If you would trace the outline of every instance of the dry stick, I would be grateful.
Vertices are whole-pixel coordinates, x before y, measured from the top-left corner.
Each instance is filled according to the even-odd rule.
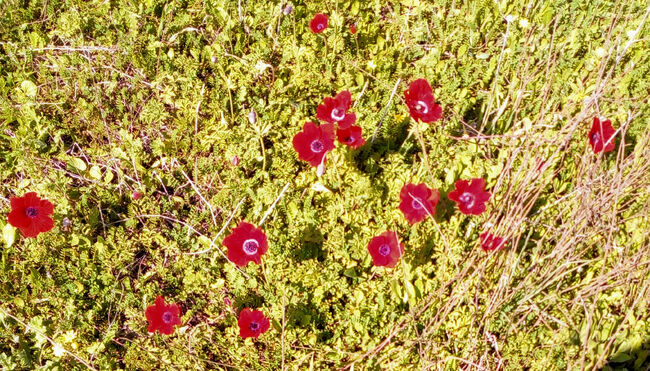
[[[282,319],[282,331],[281,335],[282,353],[282,368],[280,368],[284,371],[285,367],[285,320],[286,298],[286,293],[283,287],[283,298]]]
[[[198,123],[200,106],[202,102],[205,88],[205,84],[203,84],[202,87],[200,94],[200,97],[196,107],[195,126],[194,124],[195,131],[195,134],[198,134]]]
[[[185,172],[182,168],[180,170],[191,186],[200,198],[206,205],[209,208],[214,225],[216,228],[217,224],[216,217],[213,209],[209,202],[206,200],[198,189],[198,188]]]
[[[258,225],[259,228],[262,225],[273,210],[285,192],[288,188],[291,182],[287,182],[287,183],[283,188],[276,199],[265,213]],[[266,273],[265,264],[263,260],[261,264],[263,278],[265,283],[268,284],[268,281],[266,275]]]
[[[24,327],[28,330],[30,330],[47,339],[53,346],[57,346],[64,350],[64,352],[70,355],[89,369],[92,370],[96,370],[90,363],[74,353],[65,349],[62,345],[51,338],[36,328],[24,322],[2,308],[0,308],[0,312],[9,317],[13,319]]]
[[[392,91],[388,102],[384,110],[383,114],[371,140],[371,144],[374,143],[374,142],[379,131],[382,126],[386,116],[389,108],[395,95],[397,89],[401,81],[401,77],[400,79],[399,77]],[[364,84],[364,88],[365,90],[365,86]]]
[[[210,246],[206,249],[201,251],[195,252],[189,252],[184,254],[189,255],[198,255],[203,253],[208,252],[214,247],[216,247],[223,257],[227,259],[223,252],[216,246],[215,242],[224,231],[230,223],[235,214],[245,199],[245,195],[239,202],[231,213],[229,217],[217,234],[210,242]]]
[[[276,199],[265,213],[263,217],[260,221],[258,226],[260,226],[264,223],[266,219],[270,214],[273,210],[281,198],[288,188],[291,182],[287,182],[287,183],[283,188]]]
[[[507,43],[510,25],[511,22],[507,21],[506,26],[506,30],[503,39],[503,43],[502,48],[496,70],[495,74],[494,83],[488,104],[485,111],[481,125],[480,132],[483,132],[488,119],[489,112],[492,107],[493,99],[498,84],[500,68],[504,56]]]
[[[446,249],[449,254],[451,254],[450,246],[448,241],[446,237],[442,232],[433,216],[430,211],[426,208],[419,198],[416,197],[409,192],[409,196],[422,207],[433,222],[438,232],[442,238],[445,244]],[[456,265],[456,269],[458,269],[458,265],[454,259],[454,264]]]
[[[427,151],[422,137],[418,127],[418,122],[414,120],[414,126],[416,137],[421,147],[423,155],[424,162],[428,172],[432,180],[435,179],[430,166],[429,164]]]
[[[392,339],[396,335],[407,326],[407,319],[405,316],[400,323],[396,325],[388,336],[378,345],[373,349],[368,351],[356,359],[347,364],[346,366],[339,368],[339,370],[354,369],[354,364],[369,356],[373,356],[378,352],[382,350],[385,346],[389,344]],[[459,279],[459,277],[464,276],[472,266],[471,261],[463,271],[459,273],[437,290],[429,294],[425,300],[427,303],[423,305],[417,312],[413,314],[409,313],[413,319],[416,318],[426,311],[433,302],[433,299],[453,283]]]

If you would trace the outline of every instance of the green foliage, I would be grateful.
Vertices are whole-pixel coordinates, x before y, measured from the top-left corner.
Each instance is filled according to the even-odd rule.
[[[469,361],[513,370],[603,367],[603,360],[637,369],[648,362],[648,260],[623,265],[648,249],[648,178],[638,177],[647,187],[622,187],[612,204],[620,209],[610,227],[580,236],[574,247],[585,255],[560,255],[556,230],[597,224],[597,220],[566,221],[569,211],[582,206],[576,193],[597,181],[584,169],[585,137],[592,116],[605,115],[624,131],[627,169],[642,169],[648,135],[648,29],[643,1],[614,2],[418,1],[379,1],[295,2],[291,15],[282,14],[284,4],[258,1],[191,0],[138,2],[53,0],[1,3],[0,34],[0,209],[7,215],[10,196],[32,191],[55,202],[55,230],[27,240],[3,219],[0,270],[0,363],[3,369],[69,369],[84,366],[69,351],[97,369],[226,368],[249,369],[332,369],[352,364],[370,369],[461,368]],[[290,141],[306,121],[313,121],[321,99],[346,89],[352,92],[355,114],[369,144],[353,152],[339,145],[328,157],[326,173],[321,177],[297,157]],[[550,164],[534,177],[544,182],[505,252],[485,255],[478,246],[480,232],[501,221],[515,201],[511,191],[527,185],[518,174],[540,166],[538,160]],[[222,238],[240,219],[256,224],[271,210],[262,227],[271,245],[262,264],[238,269],[223,256]],[[428,78],[444,111],[444,120],[422,127],[423,151],[401,96],[409,81]],[[398,209],[400,188],[408,182],[424,182],[442,192],[435,219],[410,227]],[[445,197],[458,179],[484,177],[494,195],[486,215],[466,217]],[[170,337],[148,334],[144,310],[158,294],[181,305],[183,325]],[[370,238],[388,229],[397,230],[407,251],[395,269],[374,268],[366,247]],[[243,307],[261,308],[271,320],[271,329],[257,340],[239,338],[236,316]],[[310,33],[308,22],[317,11],[329,13],[329,27],[321,36]],[[602,178],[626,164],[612,153],[596,162]],[[568,268],[552,284],[541,279],[563,264]],[[602,247],[607,237],[620,250]],[[397,93],[390,104],[391,91],[400,78]],[[537,143],[552,143],[535,153]],[[360,32],[347,32],[353,22]],[[251,109],[258,119],[249,123]],[[567,136],[566,144],[552,141]]]

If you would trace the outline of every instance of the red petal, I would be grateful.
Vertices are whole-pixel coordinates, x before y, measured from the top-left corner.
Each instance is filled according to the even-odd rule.
[[[334,108],[335,103],[333,98],[329,97],[325,97],[323,103],[317,107],[317,112],[316,117],[320,120],[331,123],[335,122],[331,117],[331,113]]]
[[[8,220],[11,225],[22,230],[23,228],[27,228],[31,222],[30,218],[25,215],[24,209],[20,208],[14,208],[8,215]]]
[[[356,114],[354,113],[347,113],[342,120],[338,123],[338,127],[341,129],[345,129],[350,127],[356,123]]]
[[[329,151],[335,147],[334,143],[335,137],[335,129],[334,124],[327,123],[320,126],[320,138],[323,143],[324,149],[321,153]]]
[[[26,208],[24,206],[24,198],[22,197],[12,197],[14,196],[10,197],[10,202],[12,210],[22,209]]]
[[[40,201],[39,206],[39,215],[50,215],[52,214],[54,210],[54,205],[49,201],[44,199]]]
[[[40,232],[38,225],[35,223],[31,222],[26,228],[22,228],[21,231],[24,237],[28,238],[37,237],[37,236]]]
[[[42,216],[38,215],[34,222],[37,225],[39,232],[47,232],[54,228],[54,221],[48,216]]]
[[[310,146],[311,142],[309,137],[303,132],[299,132],[294,136],[293,141],[293,146],[297,153],[300,160],[309,161],[313,158],[314,154],[311,150]]]
[[[350,108],[351,102],[351,95],[349,91],[345,90],[336,95],[334,99],[339,107],[343,108],[346,112]]]

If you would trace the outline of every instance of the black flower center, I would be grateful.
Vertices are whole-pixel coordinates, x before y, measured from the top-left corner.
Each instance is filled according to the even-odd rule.
[[[475,201],[475,195],[471,193],[467,192],[465,192],[459,196],[459,201],[466,204],[467,206],[471,208],[474,205]]]
[[[259,243],[254,239],[249,239],[245,241],[244,240],[243,246],[242,244],[244,252],[248,255],[252,255],[256,254],[259,247]]]
[[[322,142],[319,140],[314,140],[311,144],[311,148],[312,152],[317,153],[319,153],[323,151],[324,150],[324,146]]]
[[[168,312],[164,312],[162,316],[162,319],[164,323],[169,324],[172,322],[173,318],[173,317],[172,313]]]
[[[345,138],[345,142],[348,143],[352,143],[356,140],[353,137],[349,136]]]
[[[388,256],[390,252],[390,247],[388,244],[384,244],[379,247],[378,251],[381,256]]]
[[[256,322],[251,322],[249,325],[249,329],[254,332],[258,331],[260,327],[260,325]]]
[[[38,214],[38,210],[34,207],[30,206],[25,209],[25,213],[28,217],[33,218],[37,216]]]

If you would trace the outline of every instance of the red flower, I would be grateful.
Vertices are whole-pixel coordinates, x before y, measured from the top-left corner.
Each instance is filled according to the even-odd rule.
[[[431,87],[426,79],[419,79],[414,81],[409,85],[409,89],[404,92],[404,96],[412,118],[417,121],[418,119],[424,122],[429,123],[436,121],[442,117],[442,108],[436,104]]]
[[[505,239],[487,232],[484,232],[479,236],[481,241],[481,247],[484,251],[488,251],[499,250],[505,247]]]
[[[392,231],[387,231],[372,238],[368,245],[368,250],[373,260],[373,264],[376,266],[394,267],[404,251],[403,245],[399,244],[396,232]]]
[[[228,249],[227,258],[238,266],[246,266],[251,260],[257,264],[261,264],[261,256],[265,254],[268,249],[267,238],[262,230],[247,222],[240,222],[238,226],[232,230],[231,234],[224,238],[223,243]]]
[[[306,122],[303,127],[303,131],[296,134],[293,139],[293,143],[294,149],[299,153],[299,159],[307,161],[313,166],[316,167],[321,164],[326,153],[330,150],[334,148],[334,125],[329,123],[318,126],[312,122]]]
[[[344,129],[339,128],[336,133],[337,133],[338,141],[355,149],[363,146],[366,142],[362,135],[362,128],[354,125]]]
[[[601,123],[600,118],[594,117],[591,130],[588,136],[590,145],[592,146],[594,153],[603,152],[609,152],[615,149],[615,138],[613,138],[615,131],[613,128],[610,120],[605,120]]]
[[[458,180],[455,184],[455,189],[448,194],[449,199],[456,202],[461,212],[467,215],[478,215],[485,211],[486,207],[485,203],[489,200],[491,194],[485,191],[485,180],[480,178],[473,178],[469,184],[467,180]]]
[[[417,185],[413,184],[407,184],[402,187],[400,194],[401,203],[400,203],[399,207],[411,225],[424,220],[429,214],[433,215],[439,199],[439,191],[430,189],[423,183]]]
[[[319,105],[317,108],[317,118],[323,121],[334,124],[338,122],[338,127],[342,129],[347,128],[354,124],[356,121],[356,114],[347,112],[351,104],[351,96],[350,92],[346,90],[338,94],[334,97],[326,97],[323,104]]]
[[[320,33],[324,31],[327,27],[328,25],[328,19],[327,15],[319,13],[316,13],[310,22],[310,26],[311,30],[315,33]]]
[[[51,230],[54,226],[54,221],[50,216],[54,210],[54,205],[49,201],[45,199],[40,199],[35,192],[28,192],[22,197],[10,197],[10,203],[12,209],[8,215],[8,220],[11,225],[20,229],[22,235],[27,238],[32,237],[36,237],[39,233]]]
[[[269,319],[265,317],[262,311],[254,310],[254,311],[248,308],[244,308],[241,312],[238,320],[238,324],[240,331],[240,336],[243,338],[247,338],[252,337],[257,338],[264,333],[269,329],[270,325]]]
[[[171,335],[174,331],[174,326],[182,324],[181,323],[180,317],[181,313],[177,304],[173,304],[165,305],[165,299],[161,296],[157,296],[154,305],[147,307],[145,314],[149,323],[148,332],[153,332],[157,331],[162,334]]]
[[[356,26],[353,23],[349,28],[351,33],[354,34],[356,34],[357,30]]]

